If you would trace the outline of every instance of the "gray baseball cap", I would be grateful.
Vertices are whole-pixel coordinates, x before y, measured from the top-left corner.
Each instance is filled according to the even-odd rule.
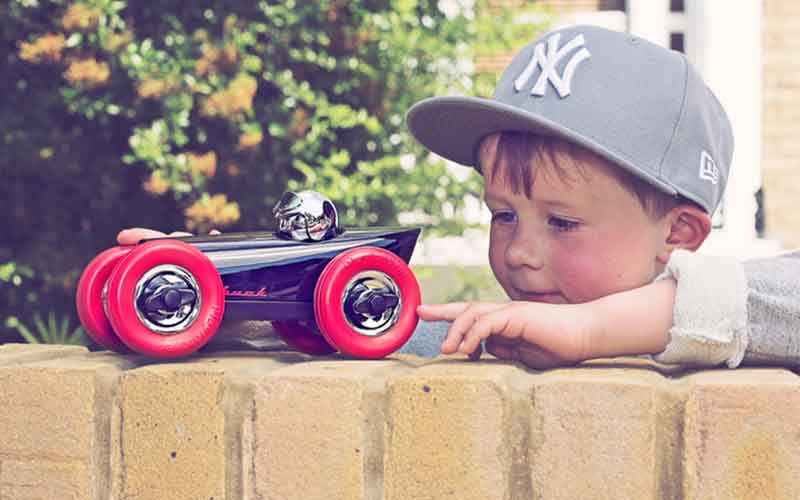
[[[635,36],[594,26],[570,26],[544,35],[523,48],[504,71],[491,99],[458,96],[429,98],[412,105],[407,114],[407,124],[414,137],[434,153],[463,165],[477,166],[476,149],[484,135],[499,131],[525,131],[562,138],[582,146],[670,194],[679,194],[701,205],[710,214],[718,204],[727,181],[733,152],[733,137],[730,123],[722,106],[683,54],[666,49]]]

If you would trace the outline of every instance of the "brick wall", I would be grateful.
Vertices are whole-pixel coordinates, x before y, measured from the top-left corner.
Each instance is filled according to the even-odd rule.
[[[157,363],[138,357],[89,352],[79,347],[7,345],[0,347],[0,497],[4,499],[356,499],[673,499],[795,498],[800,487],[800,421],[795,417],[800,403],[800,377],[784,369],[679,371],[641,359],[599,360],[578,368],[535,372],[495,359],[475,363],[456,357],[428,360],[402,355],[374,362],[310,357],[291,352],[212,353],[173,363]]]
[[[793,0],[764,0],[764,34],[763,45],[764,82],[763,160],[763,186],[765,198],[765,220],[767,236],[779,240],[786,246],[792,248],[800,247],[800,59],[800,2]]]

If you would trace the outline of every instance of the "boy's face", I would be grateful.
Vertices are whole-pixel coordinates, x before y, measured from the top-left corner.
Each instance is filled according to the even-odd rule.
[[[656,257],[669,233],[668,227],[645,212],[635,195],[624,188],[612,173],[613,166],[588,152],[572,156],[562,167],[567,169],[577,163],[583,166],[582,173],[572,172],[568,179],[560,177],[544,155],[537,161],[530,198],[523,191],[514,194],[502,172],[491,172],[493,161],[491,148],[481,148],[480,158],[485,180],[485,200],[492,214],[489,259],[494,274],[511,299],[557,303],[580,303],[647,284],[663,269]],[[497,170],[505,168],[501,158]],[[557,154],[556,161],[564,158]]]

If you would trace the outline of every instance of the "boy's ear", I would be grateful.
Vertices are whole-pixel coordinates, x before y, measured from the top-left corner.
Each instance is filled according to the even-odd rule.
[[[700,247],[711,231],[711,218],[705,211],[691,204],[679,204],[671,209],[664,217],[665,224],[668,231],[662,250],[658,257],[659,261],[666,264],[672,251],[679,248],[695,251]]]

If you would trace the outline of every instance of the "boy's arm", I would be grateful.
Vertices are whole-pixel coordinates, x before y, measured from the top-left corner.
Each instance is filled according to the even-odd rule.
[[[670,339],[669,331],[673,324],[673,314],[676,290],[676,282],[672,279],[665,279],[634,289],[609,295],[585,304],[592,318],[591,345],[586,359],[596,358],[660,353],[664,351]]]
[[[491,303],[456,303],[420,306],[417,313],[425,321],[453,321],[441,346],[441,352],[447,354],[458,352],[472,354],[478,351],[480,342],[486,339],[489,352],[501,358],[518,360],[534,368],[541,369],[570,365],[587,359],[656,353],[663,351],[668,339],[668,331],[672,323],[672,306],[675,294],[675,281],[664,280],[632,290],[611,295],[592,302],[580,304],[554,304],[527,302]]]
[[[639,288],[610,295],[589,303],[566,305],[558,305],[518,302],[507,304],[449,304],[438,306],[422,306],[418,311],[422,319],[454,321],[442,346],[442,352],[474,352],[481,339],[488,339],[487,349],[498,357],[519,360],[535,368],[561,366],[592,358],[650,354],[659,362],[711,366],[725,362],[731,368],[740,363],[748,344],[747,306],[748,290],[743,268],[736,259],[696,254],[678,250],[674,252],[661,279]]]

